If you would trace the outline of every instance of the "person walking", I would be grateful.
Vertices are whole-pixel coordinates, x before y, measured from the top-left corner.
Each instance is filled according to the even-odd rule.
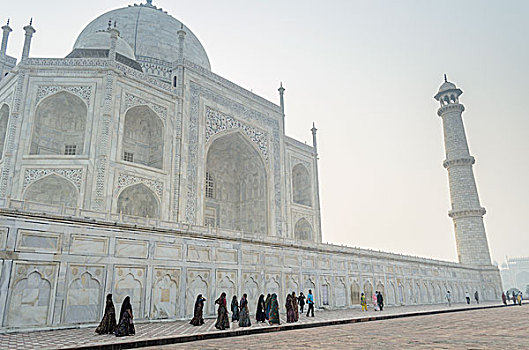
[[[506,295],[507,301],[510,301],[511,300],[509,291],[508,290]]]
[[[381,292],[379,290],[377,293],[377,303],[380,311],[383,311],[384,304],[383,301],[383,296]]]
[[[378,291],[374,291],[376,292],[372,295],[372,300],[374,311],[378,311],[377,299],[377,295]]]
[[[512,301],[515,306],[516,304],[517,297],[514,291],[513,292],[512,297]]]
[[[476,301],[477,304],[479,304],[479,296],[478,291],[475,291],[474,297]]]
[[[240,314],[239,327],[247,327],[251,326],[251,322],[250,318],[248,305],[247,294],[243,294],[243,296],[240,301]]]
[[[132,306],[130,302],[130,297],[126,296],[121,306],[119,321],[119,323],[114,333],[117,337],[133,335],[135,334],[135,328],[133,323],[133,319]]]
[[[204,302],[206,301],[205,297],[204,299],[201,293],[197,297],[194,307],[194,315],[191,321],[190,322],[191,325],[195,326],[199,326],[204,324],[203,313]]]
[[[447,300],[448,306],[449,308],[451,305],[451,292],[449,291],[448,290],[445,296],[446,300]]]
[[[518,303],[521,307],[522,303],[522,293],[520,293],[522,292],[518,293],[517,298]]]
[[[108,294],[106,298],[106,304],[103,317],[99,325],[96,329],[95,332],[100,335],[105,334],[111,334],[115,331],[116,325],[116,314],[115,309],[112,298],[112,294]]]
[[[295,318],[293,307],[292,296],[291,294],[287,294],[287,299],[286,297],[285,305],[287,316],[287,323],[291,323],[294,322],[294,318]]]
[[[303,315],[304,311],[305,299],[305,297],[303,293],[304,292],[300,292],[300,294],[298,298],[299,305],[300,307],[300,311]]]
[[[368,311],[367,308],[367,301],[364,293],[361,293],[360,303],[362,307],[362,311]]]
[[[261,294],[258,301],[257,305],[256,316],[256,321],[258,322],[262,322],[264,323],[266,319],[265,314],[265,309],[266,309],[264,296],[265,295]]]
[[[465,296],[467,304],[470,304],[471,300],[470,295],[468,292],[465,292]]]
[[[269,320],[270,311],[271,303],[271,296],[269,292],[265,300],[265,316],[266,320]]]
[[[504,305],[507,305],[507,298],[504,291],[503,293],[502,291],[502,301]]]
[[[239,305],[236,294],[234,295],[232,299],[231,305],[232,317],[232,322],[234,322],[239,321],[240,315],[239,309]]]
[[[308,308],[306,316],[307,316],[308,318],[310,313],[313,318],[314,316],[314,299],[311,288],[309,291],[307,297],[307,302]]]
[[[214,303],[219,305],[218,308],[217,313],[218,311],[217,319],[215,325],[216,328],[220,330],[224,330],[225,329],[230,328],[228,313],[227,308],[226,298],[226,294],[224,291],[219,298]]]
[[[279,308],[279,304],[277,298],[277,294],[273,293],[270,300],[269,325],[270,324],[271,325],[275,324],[279,325],[280,323]]]

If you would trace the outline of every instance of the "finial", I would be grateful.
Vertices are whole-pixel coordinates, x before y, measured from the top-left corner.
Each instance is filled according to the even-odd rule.
[[[116,28],[117,21],[115,19],[114,24],[114,28]]]
[[[29,24],[31,27],[33,19],[31,17],[30,20]]]
[[[151,6],[152,6],[152,0],[146,0],[147,4]]]
[[[183,23],[181,23],[181,28],[179,29],[183,30],[184,28]]]
[[[448,75],[444,74],[444,81],[447,82],[447,76]]]
[[[112,19],[110,18],[109,17],[108,26],[107,30],[110,30],[112,25]]]
[[[10,20],[8,17],[7,24],[5,25],[9,26],[10,22]]]

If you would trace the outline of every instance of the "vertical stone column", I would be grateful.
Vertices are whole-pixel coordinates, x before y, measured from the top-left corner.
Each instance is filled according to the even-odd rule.
[[[2,36],[2,40],[0,50],[0,56],[5,56],[6,54],[9,35],[12,31],[12,30],[9,25],[9,19],[7,23],[7,24],[1,27],[3,33]]]
[[[32,26],[32,21],[31,19],[29,25],[24,27],[25,34],[25,38],[21,60],[23,61],[29,57],[30,48],[31,44],[32,37],[33,35],[36,31]]]
[[[434,98],[440,102],[441,106],[438,110],[438,115],[443,119],[443,127],[446,158],[442,165],[448,170],[451,204],[449,216],[453,219],[459,263],[473,265],[491,265],[490,254],[483,220],[483,216],[486,212],[480,203],[473,171],[474,158],[470,154],[462,118],[462,113],[465,109],[463,105],[459,103],[459,97],[463,92],[452,83],[447,81],[445,75],[445,81]]]
[[[322,242],[321,218],[320,200],[319,191],[319,185],[318,164],[318,160],[317,141],[316,134],[317,130],[313,122],[313,126],[311,130],[313,136],[314,162],[314,177],[315,185],[314,183],[315,193],[315,203],[317,227],[318,232],[316,237],[318,242]]]

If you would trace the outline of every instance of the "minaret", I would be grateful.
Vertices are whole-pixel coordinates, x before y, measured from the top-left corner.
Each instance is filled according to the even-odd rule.
[[[109,52],[108,56],[109,60],[114,61],[116,60],[116,54],[117,40],[119,36],[120,32],[117,29],[117,24],[115,20],[112,28],[112,22],[113,21],[109,20],[108,27],[108,31],[110,35],[110,45]]]
[[[445,76],[445,80],[434,97],[441,105],[437,113],[442,119],[443,123],[444,139],[446,158],[442,164],[448,170],[451,204],[451,209],[448,215],[453,219],[459,263],[470,265],[491,265],[491,259],[483,220],[483,216],[486,212],[480,203],[473,171],[474,158],[470,155],[462,117],[462,113],[465,109],[463,105],[459,103],[459,97],[463,92],[452,83],[447,81]]]
[[[0,48],[0,82],[4,78],[9,71],[15,67],[16,63],[16,59],[7,55],[7,47],[9,36],[12,31],[11,27],[9,25],[9,19],[6,25],[2,26],[2,40]]]
[[[33,28],[32,24],[32,20],[31,18],[29,25],[28,25],[23,28],[25,32],[25,38],[22,55],[21,62],[29,57],[30,47],[33,34],[37,31]]]
[[[284,93],[285,89],[282,85],[282,82],[280,82],[280,86],[278,90],[280,98],[280,105],[282,116],[283,130],[285,130],[285,118]]]
[[[317,130],[313,121],[313,126],[311,130],[313,138],[313,143],[314,155],[313,153],[314,161],[314,179],[316,186],[315,201],[316,201],[315,205],[317,222],[318,233],[317,240],[320,244],[322,241],[321,216],[320,200],[319,191],[319,185],[318,162],[318,158],[317,141],[316,134]]]
[[[12,31],[11,27],[9,25],[9,20],[8,20],[6,25],[2,26],[2,28],[1,28],[3,32],[1,45],[0,52],[0,57],[4,56],[6,55],[8,39],[9,35]]]

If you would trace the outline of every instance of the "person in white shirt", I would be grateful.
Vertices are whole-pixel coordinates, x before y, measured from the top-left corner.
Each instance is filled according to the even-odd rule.
[[[471,300],[470,296],[468,292],[465,292],[465,296],[466,298],[467,304],[470,304]]]

